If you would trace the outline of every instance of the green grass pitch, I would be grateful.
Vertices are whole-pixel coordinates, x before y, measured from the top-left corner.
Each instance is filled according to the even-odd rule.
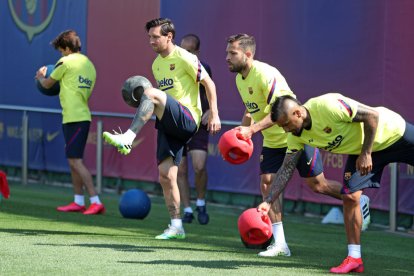
[[[32,184],[25,187],[12,183],[10,199],[0,201],[0,275],[250,275],[328,275],[329,268],[340,263],[347,253],[346,241],[343,226],[320,224],[320,219],[287,214],[284,221],[285,234],[293,257],[258,258],[256,250],[244,248],[238,235],[237,220],[242,211],[238,208],[208,205],[211,220],[208,225],[199,225],[197,221],[185,226],[187,239],[178,241],[154,240],[155,236],[164,230],[169,222],[167,211],[162,198],[152,197],[152,208],[148,217],[143,220],[123,219],[118,210],[119,195],[105,194],[101,197],[107,208],[106,215],[88,216],[77,213],[60,213],[55,210],[56,206],[70,202],[72,198],[72,190],[67,188],[36,185]],[[390,233],[373,227],[362,234],[362,250],[365,267],[365,275],[414,275],[414,238]]]

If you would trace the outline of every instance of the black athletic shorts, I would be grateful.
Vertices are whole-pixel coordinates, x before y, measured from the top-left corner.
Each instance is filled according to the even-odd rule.
[[[78,158],[82,159],[84,151],[88,136],[90,125],[90,121],[80,121],[82,122],[77,122],[62,124],[62,126],[65,142],[65,153],[67,158]]]
[[[311,177],[316,176],[323,172],[323,164],[320,152],[317,148],[315,148],[305,145],[304,150],[296,167],[301,177]],[[276,173],[282,165],[284,158],[286,154],[286,148],[273,148],[263,147],[260,159],[260,166],[261,174]]]
[[[170,156],[174,159],[174,164],[178,166],[180,163],[182,158],[183,150],[187,143],[197,130],[197,125],[189,109],[181,104],[169,95],[167,93],[167,100],[164,113],[161,121],[157,118],[155,127],[158,129],[157,144],[157,160],[159,165],[164,159]]]
[[[414,166],[414,126],[406,122],[406,128],[403,136],[397,141],[386,149],[372,153],[372,159],[373,167],[371,172],[365,176],[361,176],[359,172],[356,169],[356,160],[359,155],[349,155],[345,166],[343,182],[343,187],[341,191],[342,194],[350,194],[359,190],[362,190],[366,188],[379,188],[382,174],[384,167],[389,164],[395,162],[406,163]]]

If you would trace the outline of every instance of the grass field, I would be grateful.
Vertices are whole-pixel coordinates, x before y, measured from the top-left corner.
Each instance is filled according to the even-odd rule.
[[[187,239],[178,241],[165,241],[155,240],[154,236],[161,233],[169,222],[166,209],[162,198],[152,197],[152,208],[148,217],[143,220],[122,219],[118,211],[119,196],[114,194],[105,194],[101,196],[107,208],[106,214],[102,216],[87,216],[77,213],[60,213],[55,210],[55,206],[72,201],[72,190],[67,188],[35,185],[24,186],[12,184],[10,199],[1,201],[0,212],[0,275],[302,275],[327,275],[330,267],[338,264],[346,255],[346,242],[343,227],[334,225],[322,225],[319,218],[307,218],[296,215],[286,215],[284,225],[286,235],[293,257],[257,258],[257,250],[247,249],[241,244],[237,228],[237,219],[242,210],[237,208],[209,205],[210,223],[204,227],[195,221],[186,227]],[[372,227],[363,234],[363,254],[365,265],[365,275],[414,275],[414,238],[390,233]]]

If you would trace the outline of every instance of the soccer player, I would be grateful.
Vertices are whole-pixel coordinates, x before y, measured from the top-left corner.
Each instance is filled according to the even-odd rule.
[[[198,222],[203,225],[208,224],[209,220],[209,216],[207,212],[205,199],[207,186],[207,172],[206,165],[208,153],[208,148],[209,134],[207,130],[208,117],[210,112],[207,97],[204,86],[200,85],[200,96],[202,111],[201,123],[198,130],[184,149],[182,161],[178,169],[178,184],[180,191],[180,197],[184,206],[184,214],[181,220],[185,223],[191,223],[194,218],[193,211],[190,204],[190,196],[188,176],[187,154],[191,157],[193,167],[194,171],[195,185],[197,196],[196,204],[197,218]],[[198,36],[194,34],[186,34],[181,41],[181,47],[194,55],[198,56],[200,51],[200,40]],[[210,66],[204,62],[201,63],[211,78],[212,76]]]
[[[74,190],[74,201],[68,205],[58,207],[57,210],[63,212],[82,212],[86,215],[105,213],[105,207],[101,202],[97,193],[94,187],[91,174],[82,161],[85,146],[87,141],[91,119],[91,114],[88,104],[88,100],[94,87],[96,79],[96,71],[94,66],[87,56],[81,54],[81,41],[77,34],[74,30],[67,30],[58,35],[52,42],[52,46],[62,54],[62,58],[58,60],[52,73],[48,78],[45,78],[47,68],[44,66],[38,70],[35,77],[43,87],[47,89],[52,87],[56,82],[60,82],[60,89],[59,98],[62,109],[63,125],[62,123],[63,132],[66,144],[65,149],[66,155],[70,168]],[[90,200],[91,204],[85,212],[84,187],[85,187],[90,196]]]
[[[196,132],[200,123],[202,114],[199,93],[199,82],[205,87],[210,109],[207,128],[212,135],[216,133],[222,128],[218,114],[216,92],[215,85],[201,64],[196,56],[174,44],[175,29],[171,20],[164,18],[159,18],[147,22],[145,27],[148,33],[151,47],[158,55],[152,65],[152,70],[159,88],[136,89],[135,98],[139,103],[135,116],[128,131],[123,134],[111,134],[107,132],[103,133],[104,139],[109,143],[116,146],[122,154],[127,154],[131,151],[132,143],[137,134],[154,113],[156,117],[156,126],[158,130],[157,147],[157,155],[159,174],[159,180],[162,187],[166,205],[171,219],[171,223],[163,234],[156,236],[156,239],[185,239],[185,234],[180,214],[180,197],[177,179],[178,165],[180,164],[184,147]]]
[[[382,172],[385,166],[392,162],[401,162],[414,165],[414,126],[405,121],[400,115],[384,107],[370,107],[337,93],[329,93],[309,100],[303,105],[291,96],[283,96],[278,98],[273,105],[271,113],[271,120],[286,131],[290,133],[287,142],[288,148],[282,165],[273,182],[268,195],[258,207],[263,213],[267,213],[272,202],[276,200],[287,184],[293,173],[294,167],[303,154],[306,145],[308,145],[338,154],[349,154],[345,167],[341,192],[342,196],[345,227],[348,244],[348,255],[339,266],[330,268],[330,272],[337,273],[363,272],[364,268],[361,256],[360,233],[361,227],[360,198],[364,189],[369,188],[379,188]]]
[[[254,134],[260,131],[263,135],[263,144],[260,161],[260,186],[263,198],[267,197],[272,182],[283,161],[286,150],[287,133],[280,127],[274,124],[270,118],[270,107],[275,98],[285,95],[295,97],[282,74],[274,67],[254,59],[256,45],[254,37],[246,34],[237,34],[229,37],[227,41],[226,60],[230,71],[237,73],[236,84],[241,97],[246,107],[241,126],[236,127],[245,138],[250,138]],[[322,161],[318,149],[306,146],[304,155],[297,166],[300,175],[305,178],[307,184],[313,191],[340,199],[341,184],[333,181],[328,181],[324,178]],[[279,199],[275,199],[269,213],[272,224],[273,235],[275,240],[273,244],[268,247],[266,251],[260,252],[259,256],[265,257],[282,256],[290,256],[291,254],[284,235],[281,204]],[[368,211],[368,197],[363,197],[365,207]],[[367,215],[365,228],[370,223]]]

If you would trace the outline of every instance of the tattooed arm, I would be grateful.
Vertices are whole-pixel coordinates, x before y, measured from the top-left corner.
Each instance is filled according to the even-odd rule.
[[[278,171],[273,182],[271,186],[270,191],[264,202],[259,205],[257,209],[265,214],[269,211],[271,204],[276,200],[286,187],[293,174],[295,169],[303,150],[302,150],[287,154],[286,154],[282,165]]]
[[[129,129],[135,133],[138,133],[144,125],[151,117],[154,111],[154,104],[152,100],[144,93],[143,93],[140,100],[140,104],[137,109],[136,113]]]
[[[363,105],[358,105],[358,109],[356,114],[352,122],[362,122],[364,131],[364,139],[360,154],[356,162],[356,167],[361,175],[365,175],[372,171],[372,157],[371,155],[375,137],[378,125],[379,115],[377,111],[367,106]]]

